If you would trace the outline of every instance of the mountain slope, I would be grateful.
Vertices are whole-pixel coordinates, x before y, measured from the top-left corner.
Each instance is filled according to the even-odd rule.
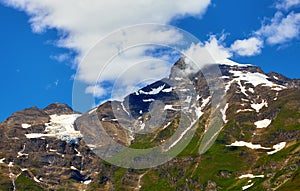
[[[190,63],[181,58],[173,67],[169,78],[163,79],[127,96],[123,102],[113,101],[107,102],[82,115],[77,114],[68,106],[61,104],[52,104],[44,109],[32,108],[17,112],[0,124],[0,175],[2,176],[0,190],[41,190],[45,189],[56,190],[221,190],[300,190],[299,165],[300,96],[299,80],[292,80],[276,73],[265,74],[258,66],[242,65],[229,61],[206,67],[199,71],[191,69]],[[101,160],[96,154],[115,155],[116,149],[110,145],[112,140],[117,143],[120,148],[143,149],[158,147],[157,152],[180,152],[173,157],[167,158],[169,161],[153,168],[139,169],[117,167]],[[123,161],[125,165],[145,164],[139,154],[134,155],[130,154],[117,158],[117,162]],[[217,67],[220,75],[214,75]],[[134,159],[137,163],[125,163]]]

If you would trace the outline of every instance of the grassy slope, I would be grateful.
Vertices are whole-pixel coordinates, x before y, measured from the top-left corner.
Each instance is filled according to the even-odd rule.
[[[294,164],[293,160],[286,161],[287,157],[293,158],[297,158],[297,153],[299,153],[299,141],[289,145],[281,151],[273,155],[267,155],[265,151],[253,150],[242,147],[225,147],[232,137],[238,137],[244,140],[250,140],[256,126],[248,122],[255,116],[250,112],[246,112],[237,119],[231,121],[226,125],[213,146],[204,154],[198,157],[198,149],[203,133],[204,119],[200,120],[198,129],[194,137],[184,151],[176,157],[176,163],[164,165],[158,168],[150,170],[144,177],[142,190],[173,190],[177,188],[187,188],[196,190],[205,187],[208,181],[212,180],[217,183],[219,190],[241,190],[242,186],[248,185],[248,179],[238,179],[239,175],[247,172],[251,173],[255,169],[263,169],[266,171],[259,173],[265,175],[265,178],[257,178],[251,180],[255,184],[247,190],[266,190],[263,184],[268,183],[273,187],[278,187],[275,182],[280,180],[284,174],[290,173],[293,178],[280,186],[278,190],[298,190],[299,172],[294,170],[285,169],[286,166]],[[300,113],[287,102],[292,103],[296,97],[280,99],[273,107],[268,108],[270,111],[276,108],[281,108],[275,120],[272,121],[271,128],[265,130],[264,134],[265,142],[272,138],[273,134],[278,131],[298,131],[300,128],[299,118],[300,120]],[[277,172],[269,177],[267,172],[271,173],[273,169],[268,169],[268,166],[275,162],[279,165],[276,168]],[[219,176],[220,172],[229,172],[227,177]],[[184,162],[185,158],[193,157],[192,161]]]

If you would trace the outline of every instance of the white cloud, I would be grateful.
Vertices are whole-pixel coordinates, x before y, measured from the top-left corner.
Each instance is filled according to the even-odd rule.
[[[41,32],[50,28],[54,28],[59,30],[65,35],[60,38],[59,45],[61,46],[74,49],[83,54],[94,44],[101,38],[111,32],[122,27],[143,23],[158,23],[165,24],[172,20],[175,17],[180,17],[188,15],[196,16],[200,16],[205,12],[207,7],[210,3],[210,0],[186,0],[184,3],[180,0],[167,0],[163,1],[147,0],[139,1],[141,0],[112,0],[108,1],[90,0],[88,3],[83,0],[65,0],[61,1],[55,0],[3,0],[6,4],[27,12],[30,16],[30,22],[34,31],[37,32]]]
[[[61,54],[55,55],[50,55],[50,58],[59,62],[63,62],[71,59],[71,56],[69,54],[65,53]]]
[[[105,81],[111,81],[115,80],[125,71],[136,65],[134,64],[147,60],[153,59],[153,56],[144,54],[149,47],[143,46],[139,47],[120,55],[111,62],[105,63],[111,58],[106,56],[111,53],[132,46],[137,42],[143,42],[150,41],[154,43],[169,45],[176,41],[182,40],[182,36],[175,30],[160,30],[154,27],[147,27],[123,33],[116,33],[113,42],[104,38],[110,33],[124,27],[145,23],[155,23],[166,24],[179,17],[191,16],[200,17],[204,14],[211,0],[188,0],[184,1],[178,0],[166,0],[162,1],[148,0],[112,0],[108,1],[94,0],[87,1],[81,0],[2,0],[5,4],[26,12],[30,17],[30,22],[34,32],[41,33],[49,29],[55,29],[59,31],[60,38],[57,42],[57,46],[71,49],[77,53],[74,63],[78,64],[88,52],[89,54],[88,59],[79,65],[77,79],[87,84],[86,93],[91,93],[95,96],[100,97],[105,94],[104,88],[94,83],[100,84]],[[149,67],[136,67],[140,70],[135,71],[135,75],[139,75],[148,78],[161,78],[166,71],[166,65],[160,66],[154,64],[151,66],[156,75],[149,76]],[[124,81],[125,89],[129,89],[135,85],[134,80],[142,80],[140,79],[131,77]],[[102,38],[101,45],[96,43]],[[53,57],[60,60],[64,57]],[[103,74],[99,80],[99,74]],[[103,72],[104,69],[110,72]],[[89,52],[95,44],[96,46]],[[165,60],[164,57],[159,59]]]
[[[101,97],[106,94],[106,90],[103,88],[97,85],[93,86],[89,86],[85,89],[85,93],[90,94],[94,95],[93,96],[98,98]]]
[[[232,57],[232,55],[230,51],[222,44],[225,37],[223,36],[219,39],[216,38],[216,36],[212,35],[209,40],[205,42],[204,46],[210,53],[213,59],[218,63],[219,63],[231,57]]]
[[[237,40],[231,45],[230,50],[234,52],[241,56],[251,56],[256,55],[261,53],[261,49],[263,48],[263,41],[255,37],[250,37],[252,38],[241,40]]]
[[[286,17],[283,13],[279,12],[277,12],[271,20],[269,24],[264,24],[256,33],[256,34],[265,38],[268,43],[272,45],[277,44],[282,44],[291,41],[291,40],[299,37],[300,29],[300,13],[295,13],[293,12],[289,13]]]
[[[219,39],[217,39],[215,35],[211,35],[209,39],[205,42],[204,43],[192,44],[187,50],[183,51],[187,58],[187,61],[194,61],[189,63],[197,63],[195,64],[190,64],[191,68],[187,68],[185,72],[189,73],[198,69],[199,70],[203,66],[213,63],[222,63],[232,56],[232,55],[228,48],[225,47],[222,43],[224,39],[224,35]]]
[[[59,80],[55,80],[54,84],[55,84],[56,87],[59,83]]]
[[[187,75],[194,72],[199,70],[201,66],[201,65],[205,65],[212,62],[210,56],[210,55],[207,50],[208,49],[205,49],[203,44],[202,43],[198,43],[196,44],[191,44],[191,45],[188,49],[183,52],[185,56],[185,62],[188,63],[188,64],[184,71],[185,75]]]
[[[285,14],[280,11],[277,11],[272,19],[263,23],[260,29],[252,33],[253,36],[247,39],[240,40],[236,40],[230,47],[231,51],[236,53],[241,56],[253,56],[261,53],[262,48],[267,44],[272,45],[282,45],[291,41],[295,39],[299,38],[300,32],[300,13],[296,13],[292,12]],[[296,5],[296,1],[280,1],[280,5],[283,5],[284,2],[287,8],[291,7],[292,5]],[[279,8],[279,4],[277,4],[277,8]]]
[[[300,5],[300,0],[280,0],[276,3],[275,7],[280,10],[288,10],[293,7],[298,6]]]
[[[108,38],[104,39],[89,51],[88,55],[83,59],[78,68],[78,73],[77,75],[78,79],[87,83],[95,83],[99,77],[104,80],[113,80],[120,76],[125,71],[143,61],[153,59],[151,55],[144,54],[147,50],[151,50],[159,44],[170,45],[182,41],[183,37],[177,30],[162,27],[163,29],[155,25],[142,25],[115,32]],[[147,68],[139,67],[140,71],[135,75],[148,73]],[[165,59],[164,57],[156,59]],[[113,59],[110,57],[115,56]]]
[[[300,6],[300,0],[279,0],[274,4],[277,11],[274,16],[270,19],[265,19],[261,26],[258,30],[253,32],[252,37],[246,39],[240,40],[236,40],[230,47],[230,51],[231,51],[241,56],[252,56],[260,54],[265,44],[274,45],[282,45],[291,41],[295,39],[299,38],[300,32],[300,13],[289,12],[290,9],[297,6]],[[279,10],[285,10],[286,12],[282,12]]]

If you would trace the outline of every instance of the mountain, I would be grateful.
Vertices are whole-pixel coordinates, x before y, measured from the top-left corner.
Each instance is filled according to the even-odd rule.
[[[15,113],[0,124],[0,190],[290,190],[300,190],[299,166],[300,162],[300,133],[300,80],[293,80],[276,73],[264,73],[259,67],[251,65],[243,65],[227,60],[223,62],[206,66],[200,70],[185,58],[181,58],[172,68],[169,77],[151,84],[125,97],[123,101],[109,101],[83,114],[79,114],[64,104],[54,103],[43,109],[33,107]]]

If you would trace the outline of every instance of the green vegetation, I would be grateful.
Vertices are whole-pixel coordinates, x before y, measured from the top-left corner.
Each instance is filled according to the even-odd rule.
[[[161,141],[166,140],[172,136],[176,130],[178,126],[179,120],[179,118],[175,118],[172,122],[168,127],[169,128],[162,129],[162,127],[158,129],[152,133],[146,134],[137,134],[134,141],[133,142],[130,146],[130,148],[140,149],[144,149],[151,148],[155,147],[161,144]]]
[[[21,174],[16,180],[15,182],[17,190],[20,191],[29,191],[27,190],[34,191],[42,191],[43,189],[39,186],[32,180],[25,176],[26,175]]]
[[[299,169],[295,172],[297,173],[294,173],[293,177],[284,184],[277,189],[277,191],[287,191],[300,190],[300,169]]]
[[[114,172],[113,175],[113,179],[115,183],[116,187],[116,190],[120,190],[121,189],[122,181],[123,177],[124,177],[127,170],[128,169],[118,167],[117,168]]]
[[[300,119],[300,114],[298,111],[290,109],[290,108],[283,107],[277,117],[272,123],[272,124],[275,128],[273,131],[275,132],[279,130],[291,131],[300,129],[300,124],[298,120]]]
[[[5,191],[14,189],[12,187],[12,183],[8,176],[7,175],[8,172],[4,172],[7,170],[6,167],[5,167],[1,165],[0,168],[0,191]]]

